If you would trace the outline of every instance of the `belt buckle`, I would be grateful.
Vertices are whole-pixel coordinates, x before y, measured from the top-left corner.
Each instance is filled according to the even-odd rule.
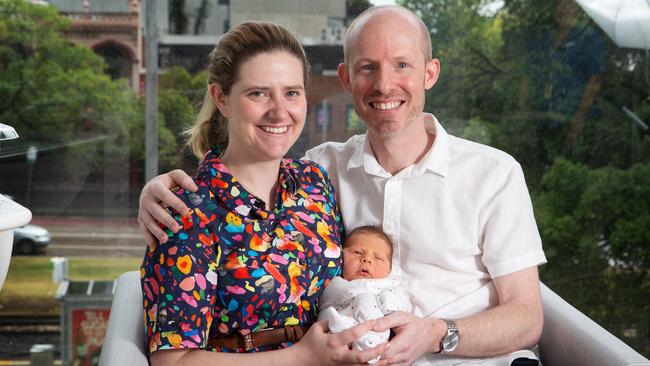
[[[243,335],[244,348],[246,352],[250,351],[250,350],[255,348],[252,337],[252,332],[245,335]]]

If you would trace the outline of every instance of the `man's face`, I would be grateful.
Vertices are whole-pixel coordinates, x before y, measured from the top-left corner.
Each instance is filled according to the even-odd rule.
[[[425,91],[434,85],[439,72],[439,63],[437,59],[426,62],[422,42],[422,36],[417,24],[397,13],[382,12],[361,21],[349,35],[347,64],[339,66],[339,78],[345,90],[352,94],[356,113],[365,123],[371,132],[381,137],[397,135],[408,129],[411,124],[420,118],[425,102]]]
[[[342,277],[347,280],[385,278],[390,273],[391,265],[391,246],[382,238],[375,234],[369,233],[359,233],[347,238],[343,250],[343,272]]]

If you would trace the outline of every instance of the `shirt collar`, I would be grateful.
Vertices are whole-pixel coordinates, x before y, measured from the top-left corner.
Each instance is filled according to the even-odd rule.
[[[422,159],[416,164],[412,166],[411,175],[418,175],[428,171],[446,177],[448,172],[449,158],[449,136],[435,116],[429,113],[424,113],[424,119],[425,127],[428,133],[434,133],[436,137],[432,146]],[[383,177],[392,177],[389,173],[385,171],[378,162],[371,147],[366,132],[357,143],[354,154],[350,159],[347,166],[348,169],[363,167],[366,173]]]
[[[432,133],[435,134],[435,139],[433,145],[421,160],[421,161],[416,164],[416,169],[423,171],[429,171],[444,177],[446,177],[448,173],[449,161],[449,141],[450,137],[434,115],[427,113],[425,115],[425,127],[428,133]]]
[[[364,162],[364,156],[368,151],[374,158],[374,155],[371,150],[369,142],[367,138],[367,133],[360,136],[362,137],[355,142],[356,145],[354,149],[354,153],[348,162],[347,169],[357,168],[363,166]]]
[[[258,216],[264,219],[273,217],[273,210],[267,212],[264,207],[263,201],[247,191],[232,174],[220,159],[219,152],[213,149],[207,152],[203,161],[197,171],[195,179],[206,183],[211,187],[216,199],[224,202],[229,207],[234,209],[239,213],[245,216],[253,215]],[[286,199],[293,196],[298,188],[297,180],[295,176],[296,172],[292,167],[292,160],[288,159],[281,159],[278,179],[279,185],[276,200],[276,209],[279,205],[283,205]],[[233,187],[239,192],[236,197],[232,197]],[[241,192],[246,192],[246,194],[241,194]]]

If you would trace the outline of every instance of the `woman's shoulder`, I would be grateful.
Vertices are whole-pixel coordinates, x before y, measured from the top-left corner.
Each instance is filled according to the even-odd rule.
[[[287,158],[283,159],[284,165],[292,171],[298,178],[303,179],[312,179],[315,177],[322,180],[327,179],[327,173],[324,167],[313,161],[305,159],[294,159]]]
[[[330,191],[332,186],[327,172],[324,167],[313,161],[304,159],[283,159],[284,166],[291,171],[291,175],[300,186],[307,191],[312,191],[313,188],[318,188],[326,191]]]

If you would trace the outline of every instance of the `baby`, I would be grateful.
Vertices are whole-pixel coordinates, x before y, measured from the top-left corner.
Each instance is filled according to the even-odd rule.
[[[382,317],[398,310],[409,312],[413,309],[408,297],[396,278],[390,277],[392,253],[392,243],[389,237],[379,228],[372,226],[363,226],[357,228],[348,234],[343,244],[343,270],[342,277],[334,277],[321,296],[319,320],[328,320],[330,332],[337,333],[365,321]],[[388,341],[390,330],[382,332],[369,332],[365,334],[354,343],[354,347],[361,350],[375,347]],[[378,358],[370,362],[377,362]]]

